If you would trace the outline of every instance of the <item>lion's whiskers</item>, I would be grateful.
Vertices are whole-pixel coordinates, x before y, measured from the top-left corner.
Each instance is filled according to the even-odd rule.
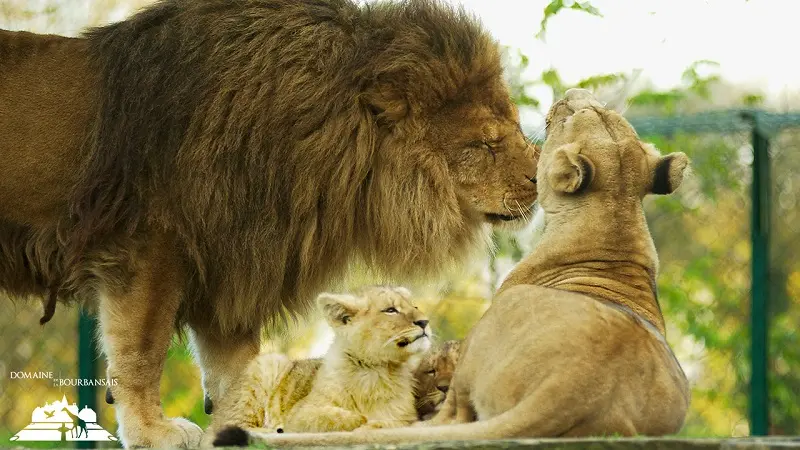
[[[512,215],[514,214],[514,213],[511,208],[507,204],[505,196],[503,198],[503,205],[506,210]]]
[[[517,203],[517,208],[520,213],[525,221],[529,221],[530,217],[529,216],[518,200],[515,200],[516,205]]]
[[[389,346],[396,343],[399,339],[403,338],[410,339],[416,337],[415,328],[410,328],[399,332],[388,339],[384,342],[383,346]]]

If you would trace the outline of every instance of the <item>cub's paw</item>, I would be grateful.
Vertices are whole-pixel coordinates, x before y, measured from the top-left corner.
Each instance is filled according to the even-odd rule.
[[[120,432],[125,448],[136,447],[154,447],[167,448],[171,447],[186,448],[196,448],[200,445],[203,433],[201,428],[189,420],[182,418],[173,418],[149,423],[145,426],[121,427]]]
[[[367,419],[365,416],[358,414],[350,414],[344,415],[344,414],[339,417],[341,429],[345,431],[357,430],[365,424],[367,423]]]

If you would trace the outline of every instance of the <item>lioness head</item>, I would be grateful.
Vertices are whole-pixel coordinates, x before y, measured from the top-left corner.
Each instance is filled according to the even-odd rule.
[[[443,343],[427,354],[422,360],[415,371],[415,394],[416,406],[420,420],[426,420],[439,409],[445,399],[459,356],[460,341],[452,340]]]
[[[318,298],[318,303],[329,325],[333,328],[337,344],[343,346],[344,351],[367,362],[404,362],[412,356],[427,351],[430,347],[430,331],[428,318],[411,303],[411,294],[407,289],[400,287],[371,286],[363,289],[355,295],[323,293]]]
[[[607,205],[640,202],[646,194],[670,194],[681,184],[689,161],[684,153],[678,152],[663,156],[651,145],[641,142],[632,126],[617,112],[605,109],[587,90],[573,89],[566,93],[565,98],[553,105],[547,117],[547,137],[539,164],[540,175],[539,192],[539,201],[548,216],[566,210],[574,209],[575,202],[588,195],[605,200],[600,204]]]

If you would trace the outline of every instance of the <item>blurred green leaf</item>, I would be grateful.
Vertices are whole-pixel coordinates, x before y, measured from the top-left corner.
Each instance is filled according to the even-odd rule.
[[[601,12],[588,1],[583,2],[571,0],[553,0],[548,3],[544,9],[544,15],[540,25],[540,29],[535,36],[538,39],[544,39],[544,37],[549,20],[565,8],[584,12],[598,17],[602,17]]]

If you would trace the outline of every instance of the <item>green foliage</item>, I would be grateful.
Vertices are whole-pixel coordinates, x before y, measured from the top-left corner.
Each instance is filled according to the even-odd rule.
[[[565,8],[584,12],[599,17],[603,17],[599,10],[592,5],[589,1],[582,2],[575,0],[551,0],[545,8],[543,18],[540,24],[540,29],[536,35],[536,39],[544,39],[545,32],[548,24],[551,19]]]
[[[575,86],[584,89],[596,90],[603,87],[614,85],[618,83],[628,81],[628,75],[623,73],[614,73],[612,74],[604,74],[592,76],[579,81]]]
[[[764,102],[764,96],[760,94],[756,94],[750,93],[751,94],[746,94],[741,98],[741,102],[744,106],[749,107],[756,107],[761,106]]]

